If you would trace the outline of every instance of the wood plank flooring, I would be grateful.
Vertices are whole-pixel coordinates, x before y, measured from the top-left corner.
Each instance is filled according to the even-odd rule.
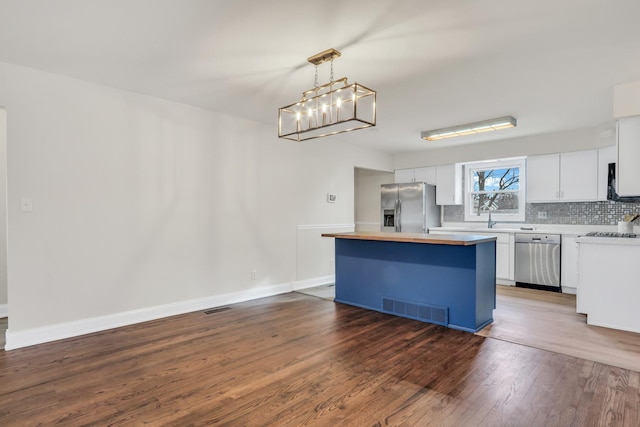
[[[640,426],[640,373],[572,357],[339,304],[298,293],[293,293],[232,305],[231,309],[208,315],[197,312],[12,351],[0,353],[0,426],[49,425],[80,426],[129,425],[332,426],[585,426],[589,425]]]
[[[640,372],[640,334],[589,325],[586,322],[586,316],[576,313],[576,297],[571,295],[506,286],[497,286],[497,307],[494,311],[494,323],[477,333],[483,336],[508,341],[599,362]]]

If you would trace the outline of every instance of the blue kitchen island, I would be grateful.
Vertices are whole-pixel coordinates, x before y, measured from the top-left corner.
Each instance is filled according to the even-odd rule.
[[[361,232],[357,233],[329,233],[321,236],[335,238],[335,301],[390,314],[442,325],[455,329],[471,332],[477,332],[492,322],[496,299],[496,237],[467,235],[453,236],[401,233]]]

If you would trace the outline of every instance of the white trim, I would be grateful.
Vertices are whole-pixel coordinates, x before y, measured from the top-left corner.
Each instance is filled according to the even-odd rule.
[[[0,318],[3,318],[8,317],[8,304],[0,304]]]
[[[298,230],[313,229],[325,229],[346,228],[354,228],[356,224],[310,224],[308,225],[298,225],[297,228]]]
[[[335,275],[324,276],[315,278],[302,280],[300,281],[292,282],[292,289],[295,291],[314,287],[324,285],[335,283]]]
[[[291,292],[292,288],[291,282],[279,285],[267,286],[236,292],[195,299],[113,314],[68,322],[14,332],[10,330],[6,330],[6,340],[5,351],[91,333],[157,319],[230,304]]]

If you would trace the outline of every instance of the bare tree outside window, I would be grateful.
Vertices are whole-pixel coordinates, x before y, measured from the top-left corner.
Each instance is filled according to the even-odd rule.
[[[465,164],[465,204],[464,215],[465,221],[485,221],[491,213],[493,220],[513,222],[525,221],[525,203],[526,195],[525,188],[526,160],[522,158],[511,158],[469,163]]]
[[[478,169],[473,171],[473,190],[471,193],[473,205],[473,210],[479,216],[482,212],[511,213],[517,212],[519,208],[519,189],[520,177],[519,168],[514,167],[512,168],[488,169],[484,170]]]

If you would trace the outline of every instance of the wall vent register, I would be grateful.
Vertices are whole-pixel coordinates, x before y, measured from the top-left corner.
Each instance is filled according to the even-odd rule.
[[[430,304],[419,303],[388,298],[383,298],[382,311],[405,317],[425,321],[441,325],[448,326],[448,308],[436,305]]]

